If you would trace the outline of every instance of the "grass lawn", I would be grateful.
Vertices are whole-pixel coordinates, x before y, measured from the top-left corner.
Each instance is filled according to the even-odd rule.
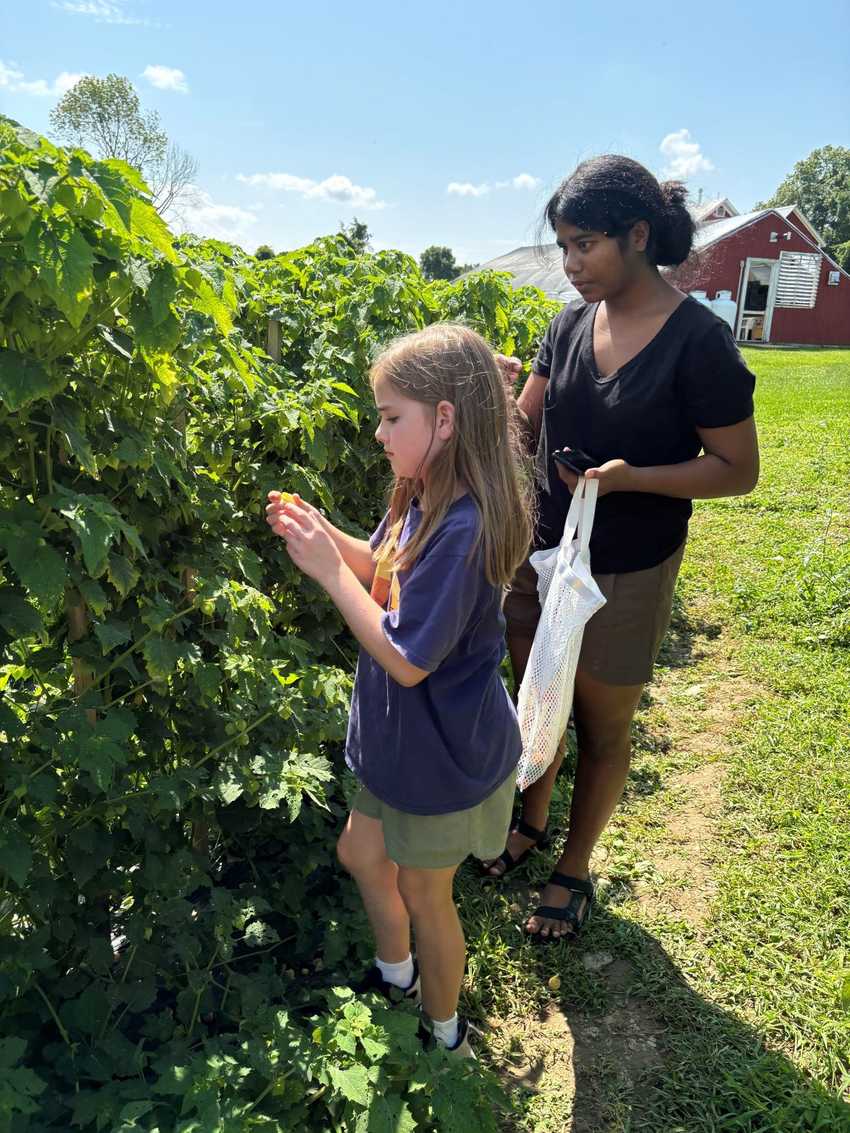
[[[518,926],[553,862],[552,850],[506,888],[483,889],[470,871],[461,877],[462,910],[470,948],[469,1010],[485,1031],[485,1056],[511,1086],[517,1110],[505,1120],[505,1129],[583,1133],[642,1130],[664,1133],[850,1131],[850,611],[850,351],[750,351],[746,357],[757,376],[757,417],[762,448],[762,481],[749,498],[697,503],[670,634],[637,721],[635,757],[625,800],[603,838],[595,864],[601,899],[579,945],[537,948],[523,942]],[[564,773],[556,796],[555,822],[564,823],[571,775]]]

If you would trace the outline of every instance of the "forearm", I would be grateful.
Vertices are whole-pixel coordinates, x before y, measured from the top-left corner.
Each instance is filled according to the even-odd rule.
[[[525,442],[529,451],[535,451],[542,427],[546,384],[548,380],[540,375],[532,373],[527,381],[516,402],[516,407]]]
[[[382,625],[383,610],[366,592],[360,584],[352,569],[343,562],[329,579],[322,580],[322,584],[360,644],[389,675],[400,684],[408,688],[417,684],[428,675],[427,671],[420,669],[408,662],[389,641],[384,633]]]
[[[686,462],[669,465],[642,467],[629,466],[627,490],[687,499],[708,499],[746,494],[752,490],[758,478],[758,468],[748,464],[731,463],[714,454],[707,453]]]
[[[368,540],[359,539],[340,530],[323,516],[322,521],[326,529],[331,536],[344,561],[361,584],[368,587],[372,581],[375,566]]]

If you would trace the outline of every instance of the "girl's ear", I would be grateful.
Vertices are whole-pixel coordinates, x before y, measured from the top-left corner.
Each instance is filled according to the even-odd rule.
[[[450,402],[445,400],[438,403],[436,410],[436,434],[441,440],[446,441],[452,437],[454,429],[455,411],[455,406]]]
[[[633,249],[638,252],[645,252],[649,241],[650,233],[650,228],[649,223],[645,220],[638,220],[633,226],[630,231],[630,235]]]

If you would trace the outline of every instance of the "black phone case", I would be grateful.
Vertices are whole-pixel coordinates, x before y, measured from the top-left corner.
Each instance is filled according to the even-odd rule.
[[[552,454],[555,461],[565,466],[578,475],[582,475],[589,469],[597,466],[597,462],[588,454],[576,449],[572,449],[567,453],[557,450]]]

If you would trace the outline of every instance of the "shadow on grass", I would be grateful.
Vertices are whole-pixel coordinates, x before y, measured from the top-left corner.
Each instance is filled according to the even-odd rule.
[[[698,638],[706,638],[712,641],[720,635],[722,628],[719,624],[699,618],[684,603],[679,588],[674,592],[670,625],[660,648],[658,659],[659,664],[673,668],[682,668],[700,659]]]
[[[561,979],[561,996],[535,1018],[536,1025],[561,1046],[559,1079],[568,1079],[569,1049],[574,1083],[572,1103],[563,1108],[563,1092],[571,1086],[568,1080],[560,1081],[560,1124],[547,1124],[547,1094],[559,1084],[548,1080],[545,1056],[532,1063],[524,1075],[512,1074],[513,1083],[525,1097],[519,1105],[535,1118],[528,1128],[550,1128],[567,1133],[801,1133],[850,1133],[850,1106],[775,1050],[769,1050],[757,1030],[696,992],[656,938],[640,926],[603,909],[595,915],[578,945],[525,947],[521,960],[536,969],[544,988],[555,972]],[[841,1055],[834,1051],[833,1063],[840,1063]]]

